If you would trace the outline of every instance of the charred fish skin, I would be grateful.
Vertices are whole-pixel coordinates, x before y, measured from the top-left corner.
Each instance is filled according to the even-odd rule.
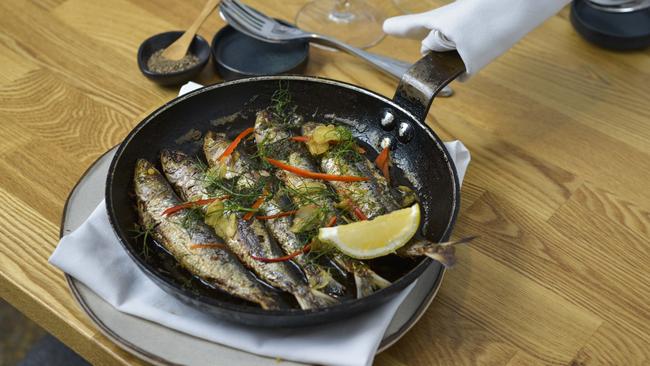
[[[390,282],[377,274],[364,263],[358,260],[349,257],[339,252],[333,252],[329,257],[346,272],[353,274],[356,286],[357,298],[365,297],[378,290],[389,286]],[[292,133],[273,121],[272,115],[267,111],[259,111],[256,117],[255,128],[255,138],[257,144],[277,144],[287,140],[292,137]],[[290,164],[299,168],[313,171],[317,170],[304,146],[294,144],[285,146],[292,151],[280,152]],[[278,176],[288,187],[326,185],[319,181],[311,179],[298,177],[288,172],[278,172]],[[319,196],[313,198],[329,212],[334,212],[334,203],[330,198]],[[305,198],[295,194],[292,198],[300,204]],[[321,221],[321,226],[326,224]]]
[[[323,294],[317,293],[309,288],[291,265],[287,263],[265,263],[257,260],[252,257],[272,258],[283,255],[271,240],[268,234],[258,221],[248,222],[237,217],[235,230],[232,236],[223,238],[227,246],[239,259],[243,264],[254,272],[265,282],[279,289],[290,293],[295,296],[302,309],[308,309],[329,306],[334,300]],[[165,150],[161,154],[161,161],[165,174],[179,194],[185,198],[202,199],[209,198],[205,177],[205,172],[194,162],[192,158],[182,152]]]
[[[185,221],[193,221],[193,218],[183,211],[171,216],[163,215],[165,209],[178,205],[180,201],[169,184],[158,170],[147,160],[141,159],[136,162],[134,181],[139,216],[143,224],[154,227],[153,236],[160,243],[178,260],[181,265],[195,275],[205,280],[226,292],[235,296],[258,304],[265,309],[279,309],[283,307],[273,293],[263,287],[241,264],[231,252],[213,245],[220,242],[210,228],[199,221],[194,220],[189,226]],[[193,245],[212,245],[212,247],[198,247],[192,248]]]

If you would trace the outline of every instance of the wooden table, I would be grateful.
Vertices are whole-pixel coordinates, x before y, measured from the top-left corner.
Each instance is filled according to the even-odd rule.
[[[455,236],[481,235],[471,247],[459,249],[459,265],[449,272],[436,301],[409,334],[375,360],[378,365],[486,364],[503,365],[563,364],[584,365],[610,364],[633,365],[650,363],[650,52],[616,53],[599,49],[583,41],[572,29],[566,8],[467,83],[455,84],[456,96],[435,101],[430,114],[430,125],[445,139],[462,139],[472,152],[472,161],[463,186],[463,202]],[[171,99],[178,90],[158,87],[141,76],[134,60],[139,43],[152,34],[187,26],[203,5],[203,0],[16,0],[0,2],[0,203],[0,295],[90,361],[103,364],[138,364],[137,360],[106,340],[83,314],[70,296],[62,273],[46,263],[57,242],[60,221],[65,198],[84,170],[103,152],[119,143],[145,112]],[[397,83],[348,55],[312,49],[307,73],[352,82],[390,96]],[[387,38],[372,51],[411,61],[418,59],[418,42]],[[260,0],[249,2],[274,16],[291,19],[304,0],[283,1],[283,6]],[[224,24],[214,16],[200,30],[208,40]],[[210,67],[196,81],[203,83],[218,82]],[[387,0],[380,4],[391,16],[399,13]]]

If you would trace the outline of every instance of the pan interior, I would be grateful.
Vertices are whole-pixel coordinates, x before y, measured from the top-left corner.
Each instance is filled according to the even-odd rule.
[[[132,180],[135,163],[139,157],[158,163],[158,153],[164,148],[181,150],[191,155],[200,155],[202,136],[209,130],[224,132],[231,138],[246,128],[253,126],[256,112],[272,104],[272,95],[281,86],[289,89],[298,114],[304,116],[305,121],[334,122],[349,125],[357,138],[367,148],[369,158],[375,158],[381,139],[390,138],[396,141],[397,128],[388,131],[381,127],[381,118],[387,110],[394,115],[396,124],[403,122],[410,124],[415,134],[409,143],[398,142],[392,153],[392,160],[399,173],[396,177],[398,184],[407,184],[416,190],[423,212],[419,234],[434,241],[443,240],[449,236],[458,207],[458,187],[454,168],[441,142],[431,130],[414,120],[412,116],[385,98],[360,88],[337,82],[315,78],[297,77],[268,77],[242,80],[210,86],[177,98],[150,115],[133,130],[121,145],[112,162],[107,183],[106,200],[109,217],[117,234],[125,248],[142,270],[164,289],[193,302],[240,313],[291,316],[323,312],[336,312],[338,308],[361,309],[386,300],[413,281],[431,261],[427,259],[394,261],[381,259],[372,264],[380,274],[392,273],[393,285],[365,298],[349,300],[331,308],[312,310],[287,310],[265,311],[244,301],[210,288],[176,266],[170,256],[162,251],[147,252],[131,231],[138,218],[134,205]]]

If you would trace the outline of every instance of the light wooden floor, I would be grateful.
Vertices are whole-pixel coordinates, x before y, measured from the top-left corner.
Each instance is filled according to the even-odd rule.
[[[471,248],[460,249],[459,265],[449,273],[437,299],[421,321],[398,344],[376,358],[379,366],[476,364],[485,365],[650,365],[650,52],[613,53],[590,46],[574,33],[565,11],[544,24],[470,82],[456,85],[456,96],[435,101],[430,116],[431,126],[445,139],[462,139],[474,156],[463,187],[463,205],[454,235],[481,235]],[[102,153],[119,142],[145,112],[171,99],[178,90],[160,88],[141,77],[134,56],[140,42],[155,33],[186,26],[203,5],[201,0],[8,0],[0,2],[0,279],[0,295],[89,360],[100,364],[135,364],[136,360],[110,343],[91,324],[71,299],[61,273],[45,263],[56,244],[64,199],[84,170]],[[349,56],[313,49],[307,73],[356,83],[390,96],[397,83]],[[372,50],[411,62],[418,57],[418,43],[388,38]],[[291,20],[303,1],[270,2],[246,1],[275,16]],[[200,31],[209,40],[222,23],[213,16]],[[206,83],[218,81],[208,68],[197,81]],[[381,3],[389,14],[398,14],[387,0]]]
[[[32,322],[11,306],[0,299],[0,366],[10,366],[17,365],[25,356],[31,347],[41,338],[46,334],[39,326]]]

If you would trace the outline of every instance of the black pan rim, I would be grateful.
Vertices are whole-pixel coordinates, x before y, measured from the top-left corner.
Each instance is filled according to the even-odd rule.
[[[222,312],[234,315],[242,315],[275,318],[303,318],[320,317],[327,313],[345,315],[349,308],[369,308],[368,305],[394,295],[409,285],[430,265],[435,265],[431,258],[424,258],[411,270],[388,287],[380,290],[364,298],[351,300],[328,308],[304,310],[300,309],[266,310],[255,307],[244,307],[235,305],[207,296],[196,295],[161,276],[151,269],[149,264],[141,260],[133,251],[125,238],[125,235],[114,218],[112,201],[113,177],[116,166],[129,143],[140,130],[162,112],[187,99],[210,90],[243,83],[251,83],[263,81],[302,81],[328,84],[344,88],[373,97],[409,116],[411,120],[427,133],[430,139],[436,143],[437,147],[443,154],[454,183],[452,195],[452,212],[441,240],[448,240],[458,215],[460,204],[460,187],[457,172],[455,166],[442,142],[432,129],[425,123],[419,120],[411,113],[390,99],[362,87],[340,81],[319,77],[295,75],[281,75],[277,76],[264,76],[240,79],[206,86],[173,99],[152,112],[130,131],[118,148],[110,164],[106,184],[105,197],[107,212],[111,226],[119,239],[120,243],[141,270],[161,285],[172,288],[180,295],[189,299],[197,300],[211,306],[219,307]]]

